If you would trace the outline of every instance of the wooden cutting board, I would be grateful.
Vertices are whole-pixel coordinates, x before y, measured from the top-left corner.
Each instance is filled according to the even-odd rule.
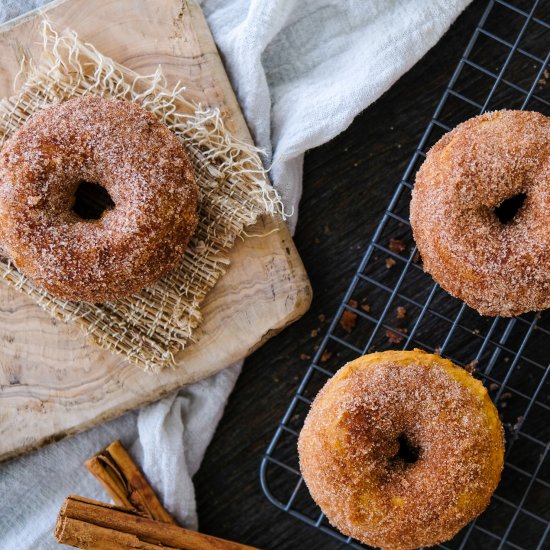
[[[262,235],[239,241],[230,253],[231,267],[203,303],[204,322],[197,332],[198,340],[178,355],[180,367],[157,374],[147,374],[121,358],[91,345],[77,327],[56,322],[30,299],[0,281],[0,459],[7,458],[84,429],[162,396],[183,385],[208,376],[248,354],[307,310],[311,300],[311,289],[302,263],[284,223],[278,219],[265,218],[247,232],[252,235]],[[249,133],[202,12],[194,0],[59,0],[45,10],[55,29],[69,27],[77,31],[81,39],[92,43],[104,54],[142,74],[151,74],[160,64],[170,84],[181,79],[192,99],[221,109],[228,127],[241,138],[251,140]],[[34,12],[0,27],[0,96],[11,95],[22,54],[37,55],[40,50],[40,13]]]

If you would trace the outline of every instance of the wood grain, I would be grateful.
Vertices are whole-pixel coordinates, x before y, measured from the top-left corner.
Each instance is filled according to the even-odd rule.
[[[164,395],[172,390],[210,375],[250,353],[271,336],[302,315],[310,305],[311,289],[302,263],[286,227],[280,219],[264,218],[247,231],[253,236],[238,242],[230,254],[231,267],[205,301],[203,308],[204,322],[197,332],[198,341],[179,354],[180,368],[158,374],[146,374],[124,360],[87,343],[79,328],[54,321],[28,298],[4,284],[0,286],[0,459],[4,459],[86,428]],[[69,27],[77,31],[83,40],[93,43],[101,52],[141,74],[150,74],[161,64],[169,83],[184,82],[191,98],[221,109],[229,128],[244,140],[251,138],[202,13],[194,0],[63,0],[49,6],[47,14],[55,28]],[[22,53],[37,56],[40,48],[40,15],[28,15],[0,28],[0,96],[13,93],[13,81]]]

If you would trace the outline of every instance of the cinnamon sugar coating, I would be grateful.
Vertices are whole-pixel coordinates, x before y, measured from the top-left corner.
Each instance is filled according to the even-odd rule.
[[[416,350],[375,353],[361,357],[343,367],[326,384],[313,402],[298,441],[300,468],[310,493],[332,524],[343,533],[372,546],[395,550],[405,550],[438,544],[449,539],[485,509],[500,479],[503,463],[504,445],[503,430],[495,408],[482,384],[465,371],[438,356]]]
[[[0,153],[0,243],[19,270],[36,283],[59,298],[78,301],[105,302],[136,292],[153,283],[179,263],[197,224],[197,190],[192,167],[183,146],[164,124],[136,104],[126,101],[88,97],[74,99],[48,108],[29,119],[4,145]],[[82,180],[97,183],[107,190],[115,205],[96,220],[84,220],[72,211],[77,187]]]
[[[418,173],[412,195],[410,216],[415,240],[423,260],[424,268],[446,291],[462,300],[483,315],[513,316],[550,307],[550,118],[536,112],[498,111],[472,118],[445,135],[432,147]],[[497,214],[497,208],[509,199],[520,196],[525,200],[515,215],[503,223]]]

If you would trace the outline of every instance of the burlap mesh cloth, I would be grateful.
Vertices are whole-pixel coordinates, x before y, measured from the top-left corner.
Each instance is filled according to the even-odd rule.
[[[194,166],[199,187],[199,227],[179,267],[152,287],[117,302],[98,305],[63,301],[36,287],[0,253],[0,275],[10,284],[30,296],[44,309],[58,319],[79,324],[99,347],[122,354],[146,370],[158,370],[163,367],[175,365],[174,356],[193,338],[193,331],[201,321],[200,303],[222,274],[228,264],[227,253],[238,236],[262,214],[280,211],[281,205],[276,193],[266,181],[264,171],[255,149],[232,136],[225,128],[218,110],[198,107],[185,99],[185,88],[177,86],[169,91],[160,72],[148,77],[142,77],[102,55],[91,45],[80,42],[74,32],[66,30],[58,34],[44,21],[44,50],[38,62],[24,61],[20,77],[24,82],[18,94],[0,101],[0,145],[30,116],[49,105],[77,96],[92,95],[131,100],[153,113],[171,129],[184,144]]]

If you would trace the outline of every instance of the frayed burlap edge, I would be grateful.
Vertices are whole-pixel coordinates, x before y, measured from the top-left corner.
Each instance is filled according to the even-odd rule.
[[[98,305],[63,301],[36,287],[12,265],[7,258],[0,257],[0,277],[32,298],[51,315],[66,322],[77,322],[98,346],[123,355],[146,370],[157,371],[166,366],[175,366],[175,356],[193,337],[193,332],[201,320],[200,303],[228,266],[227,252],[239,235],[262,214],[282,212],[281,202],[267,180],[256,149],[232,136],[225,128],[219,110],[198,106],[184,99],[185,88],[178,85],[168,90],[160,70],[148,77],[140,76],[99,53],[92,45],[81,43],[74,32],[66,30],[58,34],[48,22],[43,23],[44,51],[37,64],[24,59],[19,78],[25,80],[18,94],[0,101],[0,145],[30,116],[49,105],[77,96],[90,95],[131,100],[153,113],[172,130],[184,144],[194,166],[199,187],[199,225],[180,266],[152,287],[117,302]]]

